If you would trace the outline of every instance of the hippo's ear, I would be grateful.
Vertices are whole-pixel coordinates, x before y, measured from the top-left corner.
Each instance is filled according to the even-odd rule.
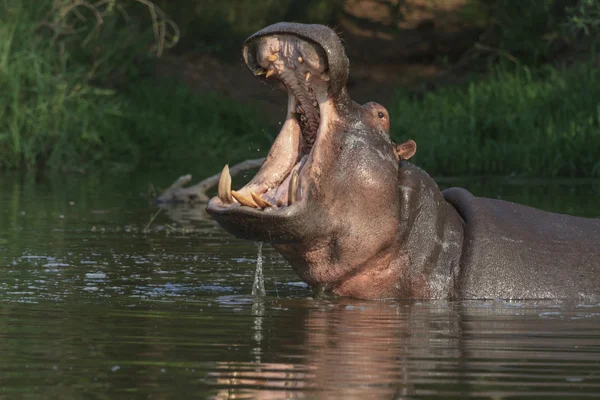
[[[400,160],[407,160],[409,159],[416,153],[417,147],[416,143],[412,140],[408,140],[408,141],[398,144],[395,145],[397,156],[398,156]]]

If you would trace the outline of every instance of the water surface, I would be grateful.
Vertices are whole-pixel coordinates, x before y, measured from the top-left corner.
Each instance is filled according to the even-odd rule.
[[[404,302],[317,298],[297,277],[282,258],[267,244],[262,248],[265,296],[252,296],[257,250],[256,244],[231,238],[199,208],[182,207],[158,211],[148,200],[148,183],[168,183],[169,177],[148,174],[125,176],[65,176],[45,178],[16,175],[0,176],[0,398],[159,398],[274,399],[297,398],[385,399],[434,398],[596,398],[600,396],[600,305],[592,301],[530,301]],[[457,182],[479,195],[516,201],[558,212],[600,217],[600,181],[567,182],[467,179]],[[442,188],[454,182],[443,181]]]

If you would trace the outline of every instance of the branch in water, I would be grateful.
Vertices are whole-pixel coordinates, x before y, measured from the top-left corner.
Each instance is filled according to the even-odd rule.
[[[206,192],[210,189],[218,184],[221,173],[218,173],[203,180],[195,185],[185,188],[184,186],[192,180],[192,176],[189,174],[180,176],[174,183],[159,196],[155,199],[155,203],[199,203],[208,202],[209,198]],[[263,164],[265,158],[258,158],[244,161],[229,168],[232,177],[242,171],[258,168]]]

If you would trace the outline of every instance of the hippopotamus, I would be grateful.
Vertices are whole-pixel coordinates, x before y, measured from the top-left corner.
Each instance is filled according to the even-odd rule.
[[[252,73],[266,84],[280,87],[288,91],[286,119],[263,164],[254,177],[238,191],[231,190],[231,180],[226,166],[220,178],[217,195],[208,202],[207,210],[223,228],[238,238],[268,242],[289,262],[296,273],[318,293],[367,299],[534,299],[590,297],[600,294],[600,220],[551,213],[506,201],[477,197],[462,188],[451,188],[442,192],[427,173],[408,160],[417,146],[411,141],[395,145],[389,134],[390,117],[384,107],[376,103],[358,104],[351,100],[346,86],[349,70],[349,61],[337,33],[325,26],[282,22],[267,27],[249,37],[243,45],[243,59]]]

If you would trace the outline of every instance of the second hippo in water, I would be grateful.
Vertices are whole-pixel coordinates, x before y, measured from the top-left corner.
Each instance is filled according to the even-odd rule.
[[[337,295],[372,299],[383,298],[503,299],[546,298],[570,298],[600,294],[600,221],[550,213],[508,202],[475,197],[465,190],[454,188],[441,192],[427,173],[406,161],[414,151],[414,141],[395,146],[389,135],[389,116],[384,108],[374,103],[361,106],[351,100],[345,87],[349,63],[336,32],[324,26],[280,23],[268,27],[251,36],[243,47],[244,60],[252,72],[267,83],[280,85],[289,91],[287,119],[261,168],[253,179],[238,191],[231,191],[231,181],[226,171],[222,175],[218,195],[209,202],[207,211],[227,230],[237,237],[268,242],[289,261],[296,273],[313,288]]]

